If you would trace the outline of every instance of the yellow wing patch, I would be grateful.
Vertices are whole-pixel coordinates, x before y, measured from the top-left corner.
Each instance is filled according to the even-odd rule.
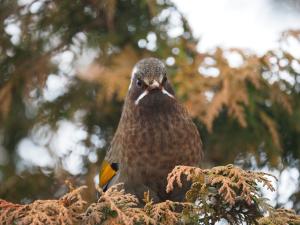
[[[102,188],[115,176],[117,171],[113,168],[112,167],[110,163],[104,160],[102,163],[99,175],[99,186]]]

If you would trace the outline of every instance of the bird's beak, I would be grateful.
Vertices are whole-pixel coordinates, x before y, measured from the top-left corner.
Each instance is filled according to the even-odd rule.
[[[154,80],[149,86],[148,88],[149,90],[158,89],[162,86],[161,85],[158,81]]]
[[[174,98],[174,96],[167,91],[158,81],[154,80],[153,81],[151,84],[149,84],[147,89],[136,99],[135,104],[136,105],[138,105],[141,99],[142,99],[147,95],[148,95],[151,90],[158,89],[164,94],[170,97],[170,98]]]

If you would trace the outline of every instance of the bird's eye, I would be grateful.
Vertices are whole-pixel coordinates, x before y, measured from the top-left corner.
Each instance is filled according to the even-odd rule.
[[[137,86],[141,87],[142,85],[142,81],[139,79],[137,79],[136,84]]]
[[[167,77],[165,76],[164,75],[162,82],[163,85],[167,80]]]

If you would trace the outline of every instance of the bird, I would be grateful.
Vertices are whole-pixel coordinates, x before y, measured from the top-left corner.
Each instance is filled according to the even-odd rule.
[[[149,193],[154,202],[159,202],[167,200],[182,201],[186,190],[180,190],[169,193],[166,192],[167,176],[176,165],[199,166],[203,154],[201,138],[197,128],[185,108],[177,99],[171,84],[168,78],[166,66],[160,59],[151,57],[145,58],[137,62],[132,71],[130,83],[125,99],[121,116],[117,129],[104,159],[102,163],[99,175],[99,186],[105,190],[111,186],[118,183],[123,183],[125,191],[133,194],[142,200],[145,192]]]

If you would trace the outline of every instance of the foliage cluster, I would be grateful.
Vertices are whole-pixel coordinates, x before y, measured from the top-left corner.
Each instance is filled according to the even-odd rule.
[[[111,187],[105,192],[99,189],[100,196],[97,202],[90,204],[87,208],[87,202],[83,200],[81,192],[87,187],[82,187],[72,190],[58,200],[38,200],[30,204],[24,205],[14,204],[0,199],[0,218],[1,224],[20,224],[25,225],[29,224],[38,225],[45,224],[49,225],[68,224],[85,224],[89,225],[104,224],[128,225],[141,224],[164,224],[168,225],[181,224],[196,224],[213,225],[218,221],[225,220],[230,224],[287,225],[299,224],[300,220],[300,216],[296,215],[293,211],[284,209],[275,209],[268,204],[266,199],[262,197],[260,191],[260,183],[271,191],[274,191],[271,181],[271,175],[259,172],[246,171],[232,165],[228,165],[206,169],[184,166],[177,166],[168,176],[167,192],[173,191],[174,185],[182,186],[182,182],[186,182],[185,178],[192,181],[191,189],[186,193],[186,202],[176,202],[168,201],[157,203],[153,203],[148,193],[145,193],[145,197],[143,206],[133,194],[125,193],[121,183]]]

